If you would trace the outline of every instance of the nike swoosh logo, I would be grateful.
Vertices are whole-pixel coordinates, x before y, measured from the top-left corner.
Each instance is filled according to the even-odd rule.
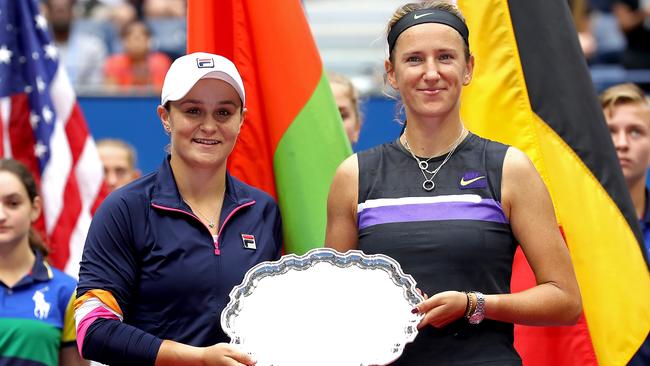
[[[421,15],[415,14],[413,18],[415,20],[416,20],[425,16],[427,16],[433,14],[431,11],[430,13],[420,14]]]
[[[464,181],[464,176],[462,179],[461,177],[460,185],[462,186],[466,186],[479,180],[485,178],[485,176],[480,176],[466,181],[465,179]]]

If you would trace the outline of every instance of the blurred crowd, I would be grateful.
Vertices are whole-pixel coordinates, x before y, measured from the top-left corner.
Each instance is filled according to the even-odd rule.
[[[62,56],[68,74],[77,91],[82,94],[154,94],[159,93],[165,73],[174,59],[186,51],[186,14],[187,0],[41,0],[42,7]],[[567,0],[571,8],[581,44],[597,91],[601,91],[609,86],[624,82],[634,82],[642,86],[646,91],[650,91],[650,0]],[[373,87],[369,90],[381,90]]]
[[[186,43],[186,0],[42,0],[41,4],[68,75],[78,92],[89,94],[118,93],[129,93],[152,94],[160,92],[165,74],[173,59],[185,53]]]
[[[641,85],[646,91],[650,91],[650,0],[569,0],[582,48],[591,71],[593,80],[597,90],[601,90],[608,86],[622,82],[634,82]]]

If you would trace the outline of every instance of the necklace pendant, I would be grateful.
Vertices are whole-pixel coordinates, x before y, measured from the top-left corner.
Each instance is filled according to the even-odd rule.
[[[210,229],[213,229],[215,226],[216,225],[212,222],[209,222],[208,225]]]
[[[434,189],[435,185],[435,183],[431,180],[428,179],[424,181],[422,185],[423,189],[427,191],[431,191]]]
[[[418,160],[418,164],[421,170],[426,171],[428,168],[428,162],[423,160],[421,161]]]

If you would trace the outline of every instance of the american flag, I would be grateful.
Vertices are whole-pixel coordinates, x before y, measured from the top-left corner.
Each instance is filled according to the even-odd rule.
[[[37,0],[0,0],[0,156],[14,158],[26,164],[39,181],[44,205],[43,216],[37,225],[50,247],[50,263],[76,277],[86,235],[91,219],[91,213],[104,195],[102,166],[95,145],[76,100],[76,96],[59,57],[57,49],[48,31],[47,21],[39,12]]]

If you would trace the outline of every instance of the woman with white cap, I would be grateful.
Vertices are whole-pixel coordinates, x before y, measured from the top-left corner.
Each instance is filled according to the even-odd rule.
[[[255,363],[248,355],[223,342],[229,341],[220,326],[220,313],[228,302],[231,289],[241,282],[246,271],[262,261],[279,259],[281,252],[281,222],[278,207],[270,196],[237,180],[228,174],[226,164],[238,136],[246,112],[243,82],[234,64],[224,57],[206,53],[192,53],[175,60],[165,78],[158,114],[165,130],[171,137],[168,155],[159,169],[111,193],[95,214],[87,238],[80,270],[80,279],[75,307],[79,350],[85,358],[116,365],[249,365]]]

